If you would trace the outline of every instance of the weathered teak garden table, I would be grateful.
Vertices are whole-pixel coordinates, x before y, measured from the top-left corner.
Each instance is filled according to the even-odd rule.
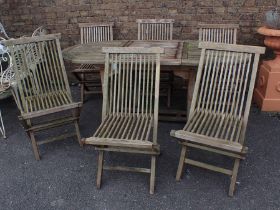
[[[154,41],[116,40],[115,41],[101,42],[95,43],[81,44],[73,46],[63,50],[63,55],[64,59],[77,64],[93,64],[102,66],[105,62],[105,54],[102,53],[102,47],[161,47],[165,49],[165,53],[161,57],[161,69],[167,68],[173,70],[175,75],[180,77],[187,81],[188,86],[187,101],[187,109],[189,110],[192,98],[193,90],[195,81],[196,67],[199,65],[200,51],[198,48],[198,41],[188,40],[176,40]],[[179,118],[169,116],[168,120],[175,120]],[[102,81],[104,72],[101,69],[101,75]]]

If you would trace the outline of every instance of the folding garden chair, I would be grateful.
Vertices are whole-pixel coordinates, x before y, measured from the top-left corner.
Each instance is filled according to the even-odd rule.
[[[97,183],[97,187],[100,188],[103,169],[146,173],[150,174],[150,193],[154,194],[155,177],[156,157],[159,153],[159,146],[157,142],[158,116],[159,83],[160,73],[160,54],[165,51],[161,48],[139,48],[126,47],[122,48],[102,48],[106,54],[105,61],[105,75],[103,87],[103,99],[102,122],[92,137],[85,139],[85,144],[94,145],[99,152],[98,162]],[[103,166],[103,159],[105,151],[132,153],[151,155],[151,169],[114,166]]]
[[[97,94],[102,93],[102,88],[100,74],[100,68],[92,64],[81,64],[78,68],[72,71],[72,72],[78,80],[81,88],[81,101],[84,102],[84,98],[86,94]],[[79,23],[81,38],[81,44],[85,44],[93,42],[100,42],[109,41],[113,40],[113,23]]]
[[[18,107],[21,113],[20,118],[23,123],[27,133],[31,140],[34,153],[36,160],[40,160],[38,145],[48,143],[57,140],[61,140],[76,135],[81,146],[79,127],[78,123],[81,105],[82,104],[73,102],[67,77],[63,61],[59,39],[61,34],[53,34],[44,36],[30,37],[26,37],[18,39],[4,41],[3,43],[9,48],[13,62],[13,69],[15,73],[16,85],[13,89],[13,94]],[[35,138],[35,133],[49,129],[62,126],[68,124],[73,124],[75,127],[75,132],[63,134],[46,140],[37,141]]]
[[[199,42],[213,42],[217,43],[236,44],[237,42],[237,30],[239,29],[239,25],[237,24],[199,24]]]
[[[138,29],[138,40],[156,40],[160,41],[165,40],[172,40],[173,38],[173,26],[174,20],[172,19],[137,19]],[[174,77],[173,71],[169,70],[164,70],[161,74],[160,83],[160,87],[162,91],[160,91],[160,95],[166,96],[167,98],[167,107],[170,107],[171,103],[171,99],[173,87]]]
[[[189,164],[225,174],[231,176],[231,182],[229,191],[229,195],[233,196],[240,160],[244,158],[247,149],[244,145],[245,131],[246,131],[252,96],[260,54],[265,53],[265,48],[261,47],[227,44],[221,44],[205,42],[201,42],[199,46],[202,50],[190,113],[190,117],[182,130],[171,131],[171,136],[176,137],[182,145],[181,154],[176,177],[177,182],[181,177],[184,164]],[[219,167],[193,160],[187,157],[187,147],[192,148],[200,149],[234,158],[234,165],[232,170]]]

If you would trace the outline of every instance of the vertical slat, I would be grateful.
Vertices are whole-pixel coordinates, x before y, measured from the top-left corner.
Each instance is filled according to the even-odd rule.
[[[154,101],[154,117],[153,136],[153,143],[156,144],[157,144],[157,139],[158,121],[158,116],[159,98],[159,89],[160,71],[160,56],[158,53],[156,56],[156,63],[155,80],[155,91],[154,96],[155,94]]]
[[[140,105],[141,97],[140,92],[141,94],[141,84],[142,80],[141,82],[142,72],[142,56],[140,53],[139,58],[139,71],[138,76],[137,80],[138,78],[137,94],[137,117],[141,111]]]

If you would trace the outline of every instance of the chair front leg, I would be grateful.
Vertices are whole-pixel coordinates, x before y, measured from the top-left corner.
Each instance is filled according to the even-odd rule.
[[[75,128],[78,142],[81,147],[83,147],[83,142],[82,142],[79,128],[78,120],[77,120],[73,123],[75,124]]]
[[[34,154],[36,160],[40,160],[40,156],[37,143],[35,137],[35,135],[33,131],[30,131],[29,133],[28,131],[31,141]]]
[[[187,148],[185,145],[182,145],[182,148],[179,162],[176,176],[176,181],[180,181],[181,179],[182,174],[185,161],[186,154]]]
[[[229,191],[229,196],[232,197],[235,189],[237,176],[240,163],[240,159],[236,159],[234,163],[234,165],[232,173],[230,186]]]
[[[156,156],[153,155],[151,159],[151,167],[150,182],[150,194],[154,194],[155,184],[155,178],[156,162]]]
[[[99,151],[98,160],[98,164],[97,179],[97,188],[100,189],[101,187],[102,176],[103,168],[104,155],[104,151]]]

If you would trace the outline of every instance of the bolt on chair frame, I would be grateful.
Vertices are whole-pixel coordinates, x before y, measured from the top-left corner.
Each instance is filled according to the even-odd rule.
[[[177,138],[182,146],[181,154],[177,171],[176,180],[179,181],[182,175],[184,164],[188,164],[218,172],[231,176],[231,181],[228,195],[233,196],[240,160],[244,158],[248,148],[244,146],[245,135],[251,103],[252,96],[260,55],[265,52],[265,48],[261,47],[227,44],[221,44],[206,42],[202,42],[198,45],[202,50],[201,55],[190,113],[190,117],[183,130],[171,131],[171,136]],[[219,167],[190,159],[187,155],[187,148],[194,148],[220,154],[234,159],[234,165],[232,170]]]
[[[97,187],[100,188],[101,184],[102,170],[117,170],[122,171],[146,173],[150,174],[150,193],[154,194],[155,180],[156,157],[159,153],[159,146],[157,142],[158,116],[159,87],[160,69],[160,54],[165,51],[161,48],[143,48],[131,47],[115,48],[103,48],[103,52],[106,53],[105,62],[105,71],[103,89],[103,97],[102,120],[101,124],[93,136],[85,139],[85,144],[94,145],[99,152],[98,160]],[[117,166],[103,166],[105,151],[145,154],[151,156],[151,168],[140,168]]]

